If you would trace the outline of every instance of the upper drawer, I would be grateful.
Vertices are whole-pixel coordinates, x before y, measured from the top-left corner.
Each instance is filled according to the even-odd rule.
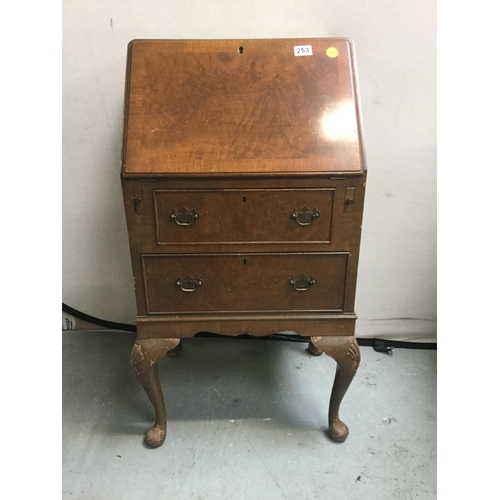
[[[247,189],[193,190],[153,190],[155,212],[157,244],[210,244],[303,243],[331,243],[333,235],[334,188],[312,188],[308,189]]]

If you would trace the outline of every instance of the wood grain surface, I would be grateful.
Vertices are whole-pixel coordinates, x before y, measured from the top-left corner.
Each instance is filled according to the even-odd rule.
[[[258,337],[288,330],[311,338],[316,349],[333,357],[339,366],[332,391],[329,421],[331,438],[341,442],[348,436],[347,426],[339,419],[338,408],[359,363],[359,350],[354,338],[355,321],[354,306],[366,175],[352,42],[346,39],[224,40],[133,40],[129,45],[125,99],[122,182],[137,304],[137,341],[132,352],[132,363],[155,409],[156,422],[146,435],[148,446],[161,446],[166,436],[166,414],[156,364],[168,351],[177,356],[181,339],[203,331],[232,336],[247,333]]]
[[[325,253],[314,254],[305,253],[297,254],[177,254],[165,255],[161,254],[143,255],[142,260],[148,314],[165,314],[181,312],[197,312],[280,311],[284,312],[307,311],[343,312],[349,253]],[[298,290],[289,282],[293,278],[298,278],[303,275],[309,280],[314,279],[314,284],[303,290]],[[176,281],[187,278],[200,280],[200,286],[191,291],[183,291]]]
[[[127,174],[167,173],[176,174],[237,173],[362,172],[364,167],[360,136],[361,130],[352,61],[352,47],[347,39],[280,39],[270,40],[134,40],[129,45],[124,142],[123,172]],[[311,45],[313,55],[295,56],[294,46]],[[330,58],[327,50],[335,47],[339,54]]]
[[[306,242],[317,243],[331,243],[332,223],[335,189],[289,189],[273,190],[269,189],[157,190],[153,191],[158,244],[173,244],[180,243],[197,244],[261,242],[268,243]],[[183,209],[196,213],[198,217],[188,226],[182,226],[176,222],[175,215],[180,213]],[[292,215],[297,213],[311,214],[311,221],[301,221]]]

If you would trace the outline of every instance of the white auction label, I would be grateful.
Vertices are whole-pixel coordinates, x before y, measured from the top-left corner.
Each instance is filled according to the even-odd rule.
[[[313,54],[312,47],[311,45],[305,45],[301,46],[294,46],[294,55],[297,56],[309,56]]]

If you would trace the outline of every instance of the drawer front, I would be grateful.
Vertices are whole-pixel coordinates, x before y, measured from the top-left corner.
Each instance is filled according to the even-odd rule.
[[[331,243],[333,230],[334,188],[313,188],[309,189],[239,189],[209,190],[153,190],[157,243],[161,245],[176,244],[242,244],[275,243]]]
[[[319,311],[342,312],[344,308],[346,281],[349,254],[345,252],[332,253],[268,254],[200,254],[143,255],[142,260],[147,312],[153,314],[192,312],[282,311]]]

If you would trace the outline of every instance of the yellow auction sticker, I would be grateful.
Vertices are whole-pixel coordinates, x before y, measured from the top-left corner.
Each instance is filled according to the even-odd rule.
[[[339,53],[338,49],[334,48],[335,47],[331,47],[326,50],[327,57],[333,58],[337,57]]]

